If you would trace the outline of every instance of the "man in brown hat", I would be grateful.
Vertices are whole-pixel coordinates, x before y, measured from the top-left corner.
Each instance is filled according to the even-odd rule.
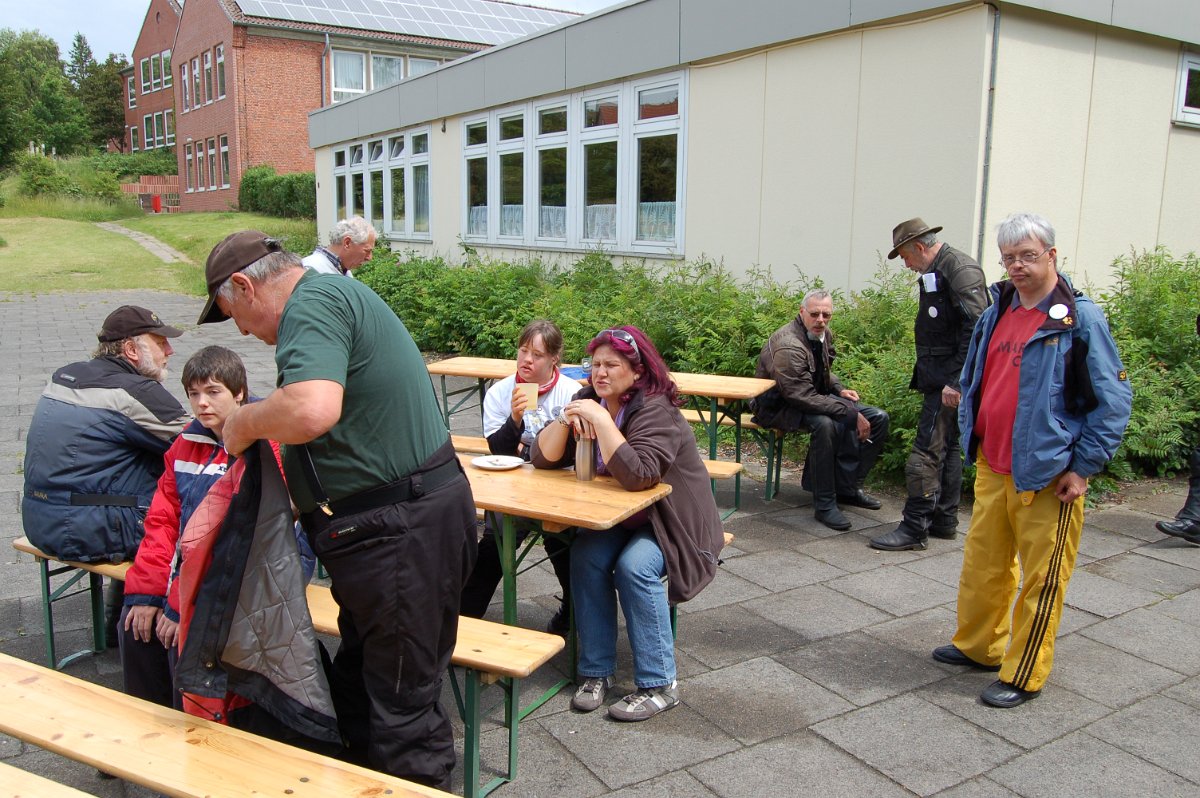
[[[960,395],[959,378],[975,323],[989,303],[982,269],[973,258],[936,239],[941,227],[931,227],[918,217],[897,224],[892,233],[893,247],[887,258],[901,257],[906,267],[918,274],[920,306],[915,323],[916,360],[910,387],[923,393],[922,408],[911,454],[905,468],[908,495],[899,527],[868,542],[871,547],[884,550],[926,549],[928,536],[952,540],[957,534],[957,512],[961,492],[962,470],[957,413]]]
[[[224,422],[224,444],[230,454],[239,454],[258,438],[280,441],[288,487],[312,547],[332,579],[333,596],[338,601],[341,642],[329,680],[348,760],[424,784],[448,790],[455,757],[450,720],[437,700],[456,640],[461,585],[473,568],[476,552],[475,509],[470,487],[456,457],[421,354],[396,314],[371,290],[355,280],[331,280],[303,267],[299,258],[259,231],[245,231],[228,236],[211,253],[205,266],[209,298],[199,323],[219,322],[232,317],[240,330],[276,347],[278,387],[266,400],[240,407]]]
[[[25,533],[34,545],[61,559],[86,562],[133,560],[144,532],[143,521],[163,469],[163,454],[189,418],[178,401],[163,386],[167,362],[173,351],[169,339],[183,334],[146,308],[128,305],[116,309],[103,321],[93,359],[64,366],[53,374],[35,409],[26,438],[22,519]],[[123,585],[109,584],[108,644],[116,646],[116,621],[123,599]]]

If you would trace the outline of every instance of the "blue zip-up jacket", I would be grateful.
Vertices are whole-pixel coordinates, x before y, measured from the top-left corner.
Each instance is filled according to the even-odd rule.
[[[1021,355],[1017,410],[1014,425],[1012,475],[1017,491],[1040,491],[1065,470],[1087,478],[1099,473],[1117,450],[1130,416],[1132,391],[1103,313],[1089,298],[1074,290],[1068,280],[1060,274],[1057,285],[1041,306],[1048,308],[1061,304],[1068,310],[1062,319],[1048,317],[1027,344]],[[976,324],[961,377],[962,399],[959,408],[961,439],[967,462],[973,463],[979,442],[974,433],[990,339],[1001,314],[1009,311],[1017,291],[1010,280],[991,285],[992,303]]]
[[[140,374],[125,358],[108,356],[66,365],[55,372],[37,404],[26,437],[22,523],[30,541],[44,551],[65,560],[118,562],[133,559],[143,535],[143,520],[163,469],[162,456],[189,419],[181,405],[158,381]]]

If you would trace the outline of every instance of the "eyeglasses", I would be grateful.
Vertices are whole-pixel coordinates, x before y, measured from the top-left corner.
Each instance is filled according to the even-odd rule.
[[[640,352],[635,339],[629,332],[619,329],[608,329],[600,332],[596,337],[599,338],[606,335],[613,339],[620,341],[632,348],[636,357],[640,360]]]
[[[816,312],[810,311],[805,308],[804,311],[807,315],[813,318],[830,320],[832,318],[833,312],[826,312],[818,311]]]
[[[1016,256],[1010,255],[1003,255],[999,261],[1000,265],[1006,268],[1012,265],[1017,261],[1024,265],[1028,266],[1034,264],[1040,257],[1048,252],[1050,248],[1047,248],[1039,252],[1026,251]]]

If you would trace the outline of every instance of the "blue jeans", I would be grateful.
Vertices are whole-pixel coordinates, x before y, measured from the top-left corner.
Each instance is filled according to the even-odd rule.
[[[580,646],[579,675],[585,678],[612,676],[616,668],[616,604],[618,596],[624,614],[633,655],[635,683],[639,689],[671,685],[677,678],[666,588],[662,581],[665,571],[665,560],[650,525],[631,532],[621,527],[600,531],[581,530],[574,541],[571,554],[571,587]]]

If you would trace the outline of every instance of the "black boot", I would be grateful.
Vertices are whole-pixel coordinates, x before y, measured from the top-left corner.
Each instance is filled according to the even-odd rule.
[[[1156,528],[1169,535],[1181,538],[1193,544],[1200,545],[1200,447],[1192,453],[1190,460],[1189,492],[1184,505],[1177,514],[1174,521],[1161,521],[1156,523]]]

